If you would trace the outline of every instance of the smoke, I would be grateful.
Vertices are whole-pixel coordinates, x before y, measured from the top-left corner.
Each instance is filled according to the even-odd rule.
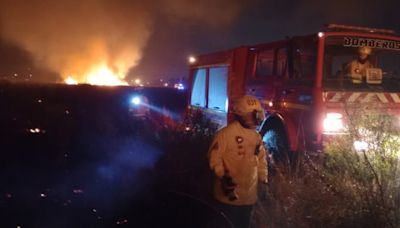
[[[213,29],[217,29],[221,27],[225,27],[231,24],[245,6],[247,4],[253,1],[235,0],[204,0],[200,1],[186,0],[161,0],[162,5],[167,16],[171,21],[177,24],[181,24],[183,23],[190,26],[191,25],[201,24],[209,28]]]
[[[142,50],[150,34],[149,14],[131,2],[128,4],[118,0],[118,5],[111,1],[88,0],[84,1],[74,0],[65,1],[43,0],[30,1],[18,0],[2,0],[0,3],[2,27],[2,34],[8,39],[18,44],[33,54],[36,65],[45,66],[52,70],[60,73],[63,78],[69,75],[84,75],[98,65],[105,65],[122,77],[126,73],[130,66],[134,66],[139,61]]]
[[[387,0],[384,4],[380,1],[366,0],[347,0],[325,1],[314,0],[300,1],[281,0],[275,5],[271,4],[270,8],[274,7],[274,13],[272,17],[271,24],[275,21],[281,21],[281,23],[275,23],[272,25],[284,30],[286,34],[304,34],[306,30],[316,32],[322,29],[323,24],[331,23],[380,28],[395,29],[399,26],[399,23],[394,23],[397,19],[397,15],[398,1],[394,0]]]
[[[196,2],[187,0],[158,0],[148,3],[136,0],[0,0],[0,33],[4,39],[15,43],[31,53],[37,66],[44,67],[60,74],[64,78],[71,75],[79,81],[87,81],[89,75],[99,68],[110,69],[118,78],[123,79],[131,67],[136,66],[142,57],[142,53],[153,30],[153,24],[157,18],[164,17],[174,23],[204,24],[205,27],[216,27],[229,25],[239,12],[241,5],[240,0],[221,0],[217,1],[209,0]]]

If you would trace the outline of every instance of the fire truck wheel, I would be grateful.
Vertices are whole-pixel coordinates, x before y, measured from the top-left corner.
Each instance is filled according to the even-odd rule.
[[[288,153],[289,151],[288,146],[288,142],[286,134],[283,129],[277,128],[273,128],[275,129],[270,129],[266,131],[263,137],[263,141],[265,145],[275,162],[284,162],[288,161],[289,158]]]

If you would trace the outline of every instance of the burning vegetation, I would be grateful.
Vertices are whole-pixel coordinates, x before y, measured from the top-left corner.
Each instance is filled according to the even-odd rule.
[[[39,66],[58,73],[62,81],[69,84],[85,83],[99,85],[127,85],[126,77],[131,69],[137,65],[142,57],[143,52],[154,29],[154,24],[159,20],[167,19],[170,23],[187,24],[200,24],[206,27],[219,27],[229,25],[239,12],[242,4],[240,0],[230,1],[223,0],[215,2],[207,0],[192,7],[192,1],[180,0],[167,1],[161,0],[145,3],[141,1],[109,0],[103,1],[89,0],[84,2],[76,0],[65,1],[37,0],[33,1],[15,0],[0,0],[0,34],[5,41],[14,43],[31,54],[35,65]],[[219,9],[223,8],[223,14],[220,10],[208,11],[209,3]]]

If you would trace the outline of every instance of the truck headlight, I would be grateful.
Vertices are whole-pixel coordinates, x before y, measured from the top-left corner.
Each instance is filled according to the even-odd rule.
[[[323,127],[325,135],[326,134],[332,134],[339,133],[344,129],[343,122],[343,115],[340,113],[327,113],[325,118],[323,122]]]

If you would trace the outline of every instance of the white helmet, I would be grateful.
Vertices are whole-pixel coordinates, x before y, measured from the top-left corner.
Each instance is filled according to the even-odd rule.
[[[236,114],[240,116],[243,116],[254,111],[263,111],[261,104],[257,98],[252,96],[246,95],[242,97],[241,97],[234,102],[233,111]]]
[[[261,105],[260,101],[255,97],[247,95],[241,97],[234,102],[233,111],[235,114],[242,118],[247,122],[248,122],[248,125],[257,125],[261,123],[264,119],[265,117],[264,110]],[[254,122],[252,123],[249,122]]]

